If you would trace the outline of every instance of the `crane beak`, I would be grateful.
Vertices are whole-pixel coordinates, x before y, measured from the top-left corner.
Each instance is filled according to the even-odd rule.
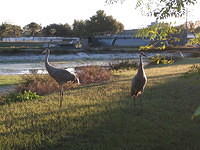
[[[45,49],[46,50],[42,51],[42,54],[46,54],[47,50]]]
[[[139,53],[143,56],[147,57],[148,56],[143,53],[143,52]]]
[[[147,55],[143,54],[143,56],[147,57]]]

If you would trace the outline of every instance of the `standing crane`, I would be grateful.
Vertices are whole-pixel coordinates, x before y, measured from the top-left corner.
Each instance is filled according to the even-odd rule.
[[[69,81],[78,83],[79,85],[79,80],[77,76],[64,69],[58,68],[55,67],[50,64],[49,65],[48,58],[50,54],[50,49],[47,49],[42,52],[46,54],[45,59],[45,65],[46,69],[51,77],[59,84],[60,91],[59,96],[60,94],[60,108],[62,107],[63,95],[63,87],[64,83],[70,82]]]
[[[137,73],[133,78],[131,84],[131,95],[133,98],[134,104],[134,108],[136,104],[135,100],[136,102],[136,98],[144,92],[144,89],[146,85],[147,81],[147,79],[143,66],[142,56],[146,56],[142,51],[139,56],[140,60],[138,69]],[[142,105],[142,102],[140,99],[141,103]]]

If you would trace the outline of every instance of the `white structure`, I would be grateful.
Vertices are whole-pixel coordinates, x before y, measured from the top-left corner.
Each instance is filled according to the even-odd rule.
[[[2,41],[5,42],[60,42],[67,41],[76,42],[80,41],[80,38],[76,37],[9,37],[5,38],[2,38]]]

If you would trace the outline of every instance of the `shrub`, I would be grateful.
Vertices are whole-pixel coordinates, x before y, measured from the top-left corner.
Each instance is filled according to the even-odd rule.
[[[110,70],[105,68],[106,67],[94,66],[87,66],[83,67],[80,67],[78,72],[78,76],[81,84],[86,84],[99,82],[109,80],[111,77],[111,72]]]
[[[50,94],[51,93],[59,91],[59,86],[55,80],[48,75],[35,74],[31,74],[29,75],[23,75],[22,78],[23,83],[18,86],[17,89],[18,92],[30,91],[35,92],[40,95]],[[88,66],[86,67],[80,67],[78,72],[77,75],[79,78],[81,84],[85,84],[103,81],[105,80],[109,80],[111,76],[111,72],[109,70],[102,67],[94,66]],[[65,90],[77,87],[77,84],[70,82],[67,83],[63,85],[65,86],[63,87]]]
[[[42,97],[38,95],[34,92],[29,91],[25,91],[22,93],[11,93],[7,95],[4,97],[5,101],[5,103],[18,102],[33,100],[41,98]]]
[[[154,56],[150,58],[151,60],[151,64],[172,64],[176,61],[171,57],[170,58],[168,57],[159,55],[155,55],[157,56]]]
[[[189,40],[189,44],[193,45],[197,44],[198,46],[200,43],[200,33],[196,33],[198,34],[195,34],[195,38]]]
[[[17,89],[18,92],[29,91],[35,92],[40,95],[50,94],[51,93],[59,90],[59,86],[55,80],[48,75],[35,74],[31,74],[29,75],[23,75],[22,78],[23,83],[18,86]],[[66,89],[72,88],[75,85],[71,83],[66,83],[63,88]]]
[[[137,63],[131,60],[122,60],[116,63],[109,63],[109,68],[112,70],[129,69],[136,69],[137,67]]]

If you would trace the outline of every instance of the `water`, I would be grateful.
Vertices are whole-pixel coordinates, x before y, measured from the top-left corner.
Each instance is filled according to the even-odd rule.
[[[80,66],[97,65],[104,66],[108,66],[110,62],[111,63],[116,63],[120,60],[129,59],[133,59],[137,61],[139,56],[139,52],[137,53],[120,53],[98,54],[90,53],[78,52],[80,53],[71,54],[55,55],[51,54],[49,58],[49,61],[55,65],[53,66],[56,66],[62,68],[67,68],[71,71],[74,71],[73,67],[74,68]],[[40,73],[47,73],[45,69],[44,62],[44,55],[31,54],[25,53],[26,54],[10,55],[1,55],[0,58],[0,75],[10,75],[21,74]],[[183,57],[180,55],[188,56],[188,54],[173,53],[169,53],[163,52],[162,55],[169,56]],[[154,56],[161,53],[145,53],[148,57],[146,58]]]

